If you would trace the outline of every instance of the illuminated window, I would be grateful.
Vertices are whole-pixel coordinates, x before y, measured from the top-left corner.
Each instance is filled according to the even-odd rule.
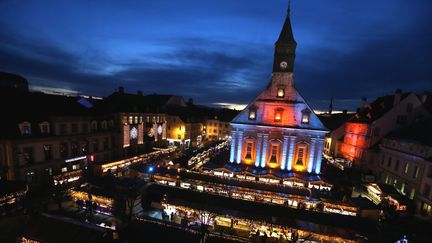
[[[412,188],[410,193],[409,197],[412,201],[414,198],[415,192],[415,188]]]
[[[407,161],[405,165],[404,173],[407,174],[409,169],[409,165]]]
[[[67,167],[62,167],[61,170],[62,173],[67,172]]]
[[[256,118],[256,110],[250,110],[249,113],[249,120],[255,120]]]
[[[278,88],[277,93],[277,97],[280,98],[284,97],[284,88]]]
[[[416,165],[415,168],[413,176],[414,179],[418,178],[420,170],[419,166]]]
[[[245,159],[250,160],[252,159],[252,151],[253,143],[251,142],[247,142],[246,147],[246,152]]]
[[[49,161],[52,160],[52,145],[43,145],[44,157],[45,161]]]
[[[297,158],[296,165],[303,166],[304,164],[305,148],[303,147],[299,147],[298,149]]]
[[[101,128],[103,129],[107,129],[107,121],[105,120],[101,122]]]
[[[72,170],[76,170],[80,168],[80,165],[78,164],[74,164],[76,165],[72,165]]]
[[[48,134],[50,133],[50,129],[49,124],[48,122],[42,122],[44,123],[40,123],[39,125],[41,133],[42,134]]]
[[[30,135],[31,133],[31,124],[28,122],[24,122],[18,125],[21,133],[23,135]]]
[[[129,116],[129,121],[128,119],[129,124],[132,124],[133,122],[133,117],[131,116]]]
[[[136,115],[134,118],[134,123],[137,124],[138,122],[138,117]]]
[[[275,122],[280,122],[281,120],[281,112],[276,112],[275,115],[275,120],[274,118]]]
[[[273,163],[277,163],[277,158],[278,146],[276,145],[272,145],[271,148],[271,154],[270,161],[268,162]]]
[[[308,124],[309,122],[309,114],[302,114],[302,123],[304,124]]]
[[[396,160],[395,166],[394,169],[396,171],[400,170],[399,169],[399,160]]]

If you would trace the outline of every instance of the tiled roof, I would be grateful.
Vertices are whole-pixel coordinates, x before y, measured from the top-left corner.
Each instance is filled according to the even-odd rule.
[[[419,143],[423,145],[432,146],[432,120],[424,120],[415,123],[407,127],[400,129],[389,134],[387,137],[388,138],[398,139],[403,140],[408,142]]]
[[[326,127],[331,130],[334,130],[338,128],[344,124],[347,121],[354,116],[354,113],[334,113],[336,114],[326,115],[318,115],[319,118]]]
[[[362,122],[369,123],[374,121],[378,119],[392,109],[394,105],[394,95],[390,95],[386,96],[383,96],[378,98],[367,106],[367,107],[360,108],[356,114],[356,115],[351,118],[350,121],[355,122]],[[412,93],[402,93],[401,96],[401,101],[411,94]]]

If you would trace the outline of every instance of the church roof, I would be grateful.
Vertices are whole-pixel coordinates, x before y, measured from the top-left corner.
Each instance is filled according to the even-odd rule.
[[[280,127],[304,129],[327,131],[328,130],[309,106],[304,99],[292,84],[292,74],[283,74],[283,78],[274,77],[282,74],[274,74],[273,73],[273,78],[268,87],[250,103],[248,105],[245,109],[232,120],[231,124],[241,124],[258,125]],[[284,96],[280,98],[277,97],[278,88],[284,87]],[[302,114],[309,114],[309,123],[302,123]],[[249,117],[249,113],[252,109],[256,111],[256,118],[252,120]],[[275,121],[275,113],[280,112],[281,116],[281,121]]]

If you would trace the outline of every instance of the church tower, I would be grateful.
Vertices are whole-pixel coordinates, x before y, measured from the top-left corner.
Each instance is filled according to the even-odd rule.
[[[271,80],[264,91],[260,94],[239,114],[231,121],[232,131],[231,138],[230,163],[234,165],[242,165],[253,166],[262,170],[273,169],[285,171],[319,174],[321,169],[321,161],[325,135],[328,131],[296,89],[293,77],[296,44],[291,25],[289,8],[288,13],[278,39],[275,44],[273,68]]]
[[[290,9],[288,9],[288,13],[285,20],[284,24],[278,39],[275,44],[273,70],[273,72],[288,72],[292,73],[294,70],[294,66],[295,52],[297,44],[294,38],[291,25],[290,16]]]

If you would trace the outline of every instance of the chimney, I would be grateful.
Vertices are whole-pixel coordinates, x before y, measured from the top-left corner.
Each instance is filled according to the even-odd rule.
[[[141,90],[138,90],[137,93],[138,96],[142,96],[143,94]]]
[[[426,101],[428,97],[428,93],[425,91],[424,91],[421,97],[421,101],[423,104],[427,102]]]
[[[118,88],[118,92],[121,94],[124,94],[124,87],[123,86],[119,86]]]
[[[345,110],[342,110],[343,115],[346,115],[347,113],[347,109],[343,109]]]
[[[367,99],[368,98],[364,97],[361,99],[360,109],[367,108],[368,106]]]
[[[399,104],[401,99],[402,90],[400,89],[398,89],[395,91],[394,100],[393,106],[395,106]]]

